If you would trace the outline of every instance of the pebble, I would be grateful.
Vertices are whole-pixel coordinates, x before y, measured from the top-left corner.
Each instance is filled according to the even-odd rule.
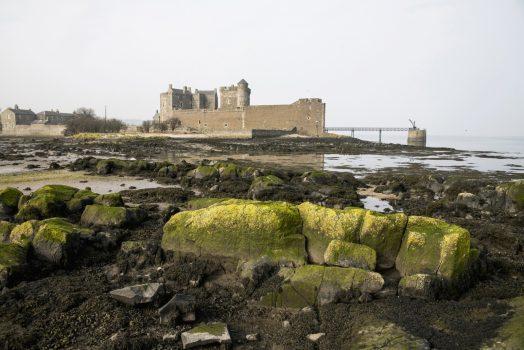
[[[247,334],[246,336],[246,340],[249,341],[257,341],[258,339],[258,334],[256,333],[252,334]]]
[[[311,341],[316,343],[317,342],[323,337],[325,336],[325,333],[314,333],[316,334],[311,334],[307,335],[307,339]]]

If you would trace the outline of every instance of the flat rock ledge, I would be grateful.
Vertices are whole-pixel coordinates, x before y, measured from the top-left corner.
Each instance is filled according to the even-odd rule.
[[[231,338],[226,324],[218,322],[213,322],[215,323],[211,323],[200,325],[188,331],[181,334],[181,337],[183,349],[188,349],[202,346],[211,344],[215,344],[226,345],[231,343]]]

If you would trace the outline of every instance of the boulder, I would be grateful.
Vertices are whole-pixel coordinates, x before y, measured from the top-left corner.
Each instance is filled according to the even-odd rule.
[[[176,320],[180,315],[184,321],[195,321],[195,310],[196,300],[194,296],[187,294],[178,293],[174,296],[163,306],[158,310],[159,315],[161,324],[169,324]]]
[[[0,290],[7,285],[13,275],[18,273],[22,271],[26,263],[27,252],[26,248],[14,243],[0,243]]]
[[[265,256],[263,258],[246,261],[239,262],[238,270],[239,270],[242,281],[246,284],[254,286],[257,286],[273,272],[276,270],[277,266],[272,260]]]
[[[18,208],[18,204],[20,197],[24,194],[16,188],[8,187],[6,188],[0,189],[0,216],[5,215],[10,215],[15,214]]]
[[[329,244],[324,255],[324,260],[327,265],[330,265],[344,267],[354,267],[373,271],[375,270],[377,255],[374,249],[364,245],[346,242],[339,240],[332,240]]]
[[[463,205],[471,209],[479,209],[481,208],[480,199],[477,195],[467,192],[462,192],[458,194],[455,202],[458,204]]]
[[[359,242],[374,249],[377,254],[377,265],[379,268],[386,269],[394,266],[396,257],[401,244],[408,218],[404,213],[400,213],[384,214],[372,211],[366,211],[360,233],[359,238]]]
[[[246,260],[257,259],[266,256],[273,261],[301,265],[306,263],[305,240],[301,233],[301,221],[299,213],[296,207],[288,203],[282,202],[262,202],[242,200],[230,200],[202,209],[177,213],[167,222],[163,229],[162,248],[167,251],[175,251],[183,253],[204,254],[228,257],[233,257]]]
[[[238,168],[235,164],[231,163],[224,162],[220,162],[214,165],[214,166],[218,171],[220,179],[236,179],[238,176]]]
[[[183,349],[187,349],[212,344],[218,344],[224,346],[231,343],[230,335],[226,324],[218,322],[203,324],[181,334],[181,337]]]
[[[267,175],[265,176],[261,176],[257,177],[253,180],[251,185],[248,191],[248,197],[254,199],[261,199],[266,197],[272,193],[275,189],[280,187],[284,185],[284,181],[278,177],[274,175]]]
[[[140,208],[114,207],[96,204],[86,206],[80,220],[83,226],[94,227],[108,227],[119,228],[127,226],[134,223],[142,221],[144,218],[145,214]]]
[[[439,276],[446,280],[450,281],[454,280],[462,274],[468,265],[470,254],[470,237],[469,232],[465,229],[455,225],[449,224],[441,220],[427,217],[415,216],[410,216],[398,255],[396,261],[396,267],[403,277],[416,274],[426,274]]]
[[[94,200],[99,194],[93,192],[89,189],[83,189],[85,190],[80,190],[74,194],[73,198],[67,202],[67,208],[69,212],[74,213],[81,213],[87,205],[93,204]]]
[[[15,224],[5,221],[1,221],[0,219],[0,242],[9,242],[9,237],[12,230],[15,226]]]
[[[314,170],[316,171],[312,171],[306,172],[301,176],[303,182],[307,183],[311,183],[321,185],[333,185],[337,183],[339,181],[336,175],[328,172],[320,171]]]
[[[81,234],[88,234],[92,231],[77,226],[62,218],[49,218],[38,223],[38,230],[34,236],[32,244],[35,254],[39,259],[52,264],[59,265],[67,265],[78,249],[79,239]]]
[[[219,176],[219,172],[218,171],[215,167],[206,165],[201,165],[196,168],[188,172],[186,176],[193,179],[201,181],[205,181],[215,179]]]
[[[47,218],[67,215],[67,202],[73,198],[78,189],[76,188],[64,185],[46,185],[31,194],[27,200],[21,206],[16,216],[17,221],[25,221],[35,219],[39,220]]]
[[[15,243],[28,248],[31,244],[35,235],[38,230],[40,221],[36,220],[29,220],[18,225],[13,228],[10,234],[9,239],[10,243]]]
[[[437,289],[438,280],[435,275],[421,274],[417,274],[413,275],[407,276],[402,277],[399,283],[398,288],[398,295],[401,296],[419,299],[430,300],[434,300],[436,296],[438,290]]]
[[[146,304],[155,301],[160,295],[164,293],[164,288],[163,284],[159,283],[148,283],[146,284],[134,285],[111,291],[110,292],[110,296],[115,299],[123,303],[130,305]]]
[[[217,203],[221,203],[232,198],[211,198],[205,197],[207,198],[194,198],[188,201],[187,201],[186,205],[187,209],[192,210],[196,210],[204,208],[206,208]]]
[[[109,194],[104,194],[100,195],[95,198],[94,199],[94,204],[98,204],[113,207],[123,207],[124,203],[122,197],[120,193],[107,193]]]
[[[343,349],[352,350],[398,349],[423,350],[430,350],[431,346],[427,340],[420,338],[408,333],[400,327],[392,323],[378,321],[371,325],[365,325],[360,328],[355,336],[351,337],[350,343],[344,344]]]
[[[307,265],[296,268],[291,275],[287,277],[279,292],[270,292],[261,299],[261,303],[267,306],[296,308],[300,309],[307,306],[318,306],[350,299],[355,295],[376,293],[383,287],[384,283],[382,276],[378,273],[355,268],[328,267],[317,265]]]
[[[358,242],[359,233],[366,210],[359,208],[332,209],[306,202],[299,205],[298,209],[303,222],[302,232],[307,240],[307,250],[310,261],[317,264],[323,264],[325,252],[330,242],[334,239],[340,240],[346,242]]]
[[[496,192],[498,197],[502,204],[504,210],[510,213],[516,213],[524,210],[524,179],[518,180],[501,184],[496,187]]]

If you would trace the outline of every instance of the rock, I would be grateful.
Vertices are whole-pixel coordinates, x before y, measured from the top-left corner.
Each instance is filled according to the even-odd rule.
[[[55,162],[51,162],[49,166],[50,171],[51,170],[55,170],[60,169],[62,168],[59,163]]]
[[[116,193],[110,193],[97,196],[94,200],[94,204],[98,204],[113,207],[123,207],[124,203],[122,197],[120,193],[114,192]]]
[[[114,290],[109,293],[111,297],[123,303],[130,305],[146,304],[154,301],[164,292],[164,288],[163,284],[159,283],[149,283],[143,284],[130,286],[115,290]]]
[[[91,205],[87,205],[81,217],[81,223],[83,226],[104,227],[109,227],[118,228],[127,226],[134,223],[142,221],[144,219],[145,213],[140,209],[136,208],[114,207],[106,206],[98,204]]]
[[[11,279],[13,275],[20,273],[24,268],[26,263],[27,253],[27,248],[14,243],[0,243],[0,290],[4,288],[8,284]]]
[[[67,209],[72,213],[81,213],[87,205],[93,204],[95,198],[99,195],[88,189],[83,189],[85,190],[80,190],[74,194],[73,198],[70,199],[67,203]]]
[[[394,267],[396,257],[400,247],[408,218],[404,213],[400,213],[384,214],[371,211],[367,211],[364,216],[363,222],[359,237],[359,243],[371,247],[376,251],[377,257],[377,266],[383,269]]]
[[[407,276],[417,274],[427,274],[439,276],[446,280],[451,281],[460,276],[465,270],[468,265],[470,253],[470,236],[467,230],[458,226],[450,224],[440,220],[432,218],[417,216],[410,216],[406,230],[396,261],[396,269],[400,272],[402,276]]]
[[[317,343],[321,338],[325,336],[325,333],[315,333],[313,334],[309,334],[307,335],[307,339],[315,343]]]
[[[172,298],[163,306],[158,310],[159,315],[161,324],[169,324],[176,320],[180,316],[182,316],[184,321],[191,322],[195,320],[195,310],[196,300],[194,296],[186,294],[179,293]]]
[[[223,202],[232,199],[230,198],[194,198],[188,201],[187,201],[186,205],[187,209],[192,210],[196,210],[204,208],[206,208],[215,204]]]
[[[284,185],[284,181],[278,177],[274,175],[267,175],[265,176],[256,177],[253,181],[249,189],[248,193],[248,197],[254,199],[262,199],[266,197],[273,192],[275,188],[279,188],[280,186]]]
[[[400,281],[398,287],[398,292],[399,296],[409,297],[414,298],[428,300],[434,300],[436,296],[437,292],[437,286],[438,282],[436,276],[432,275],[422,274],[414,274],[416,275],[404,276]]]
[[[231,339],[226,324],[217,322],[201,325],[181,334],[181,337],[183,349],[187,349],[191,348],[198,347],[210,344],[222,344],[226,345],[231,343]]]
[[[147,250],[148,242],[146,241],[123,241],[121,245],[121,252],[125,254],[136,253],[140,252],[145,251]]]
[[[5,187],[7,188],[0,189],[0,215],[10,215],[15,214],[18,208],[18,204],[20,197],[24,194],[16,188],[9,187]]]
[[[429,343],[426,339],[419,338],[408,333],[398,326],[392,323],[378,322],[378,324],[362,326],[355,336],[351,337],[350,343],[343,346],[344,349],[353,350],[397,349],[424,350],[430,350],[431,348]]]
[[[498,329],[497,336],[484,344],[481,348],[483,350],[503,350],[524,349],[524,295],[511,300],[509,303],[512,309],[512,316]]]
[[[164,335],[163,334],[162,341],[167,342],[176,342],[180,336],[181,335],[177,332],[173,333],[169,333]]]
[[[9,242],[10,233],[15,226],[15,224],[5,221],[1,221],[0,219],[0,242],[5,242],[5,243]]]
[[[91,231],[75,225],[62,218],[51,218],[39,222],[38,229],[33,239],[32,244],[35,254],[39,259],[57,265],[67,265],[76,252],[79,242],[80,234],[89,234]]]
[[[481,208],[480,199],[479,197],[471,193],[466,192],[462,192],[458,194],[456,199],[456,203],[459,204],[463,205],[471,209],[479,209]]]
[[[359,233],[366,210],[358,208],[336,209],[328,208],[306,202],[297,206],[303,221],[303,227],[302,231],[308,242],[307,247],[308,255],[310,261],[316,264],[324,264],[324,254],[331,240],[335,239],[347,242],[358,242]]]
[[[331,173],[326,172],[322,171],[311,171],[309,172],[305,172],[301,177],[303,182],[308,183],[312,183],[320,185],[331,185],[335,184],[339,181],[338,180],[337,176]]]
[[[259,340],[258,339],[258,334],[256,333],[252,333],[254,334],[247,334],[246,336],[246,340],[251,342]]]
[[[167,251],[175,251],[183,253],[204,254],[228,257],[234,257],[247,260],[260,258],[264,256],[275,262],[302,265],[306,263],[305,240],[301,233],[301,221],[299,213],[295,206],[284,202],[261,202],[242,200],[228,200],[200,210],[180,212],[174,215],[165,225],[162,240],[162,248]]]
[[[344,267],[354,267],[374,271],[375,269],[377,256],[375,250],[367,246],[359,244],[346,242],[338,240],[332,240],[329,244],[324,255],[324,260],[327,265],[330,265]]]
[[[242,280],[246,281],[256,287],[273,272],[274,272],[277,267],[276,263],[272,261],[267,257],[263,257],[256,260],[250,260],[246,262],[240,262],[239,265],[240,276]]]
[[[220,179],[224,180],[225,179],[236,179],[238,176],[238,167],[234,164],[232,163],[220,162],[214,165],[214,166],[218,171]]]
[[[496,192],[499,199],[502,203],[502,206],[504,210],[510,213],[516,213],[520,211],[524,210],[524,179],[518,180],[501,184],[496,187]]]
[[[14,227],[10,233],[9,240],[11,243],[15,243],[25,247],[29,247],[32,242],[35,235],[39,227],[39,220],[29,220]]]
[[[291,325],[289,321],[290,320],[284,320],[282,324],[283,328],[289,328]]]
[[[73,187],[62,185],[46,185],[32,193],[23,203],[19,208],[16,218],[19,221],[25,221],[35,219],[39,220],[47,218],[63,216],[67,215],[67,202],[73,198],[78,189]]]
[[[218,171],[215,167],[206,165],[201,165],[194,169],[188,172],[186,176],[189,178],[201,181],[205,181],[215,179],[219,176],[219,172]]]
[[[296,308],[299,309],[308,306],[318,306],[345,300],[352,298],[356,294],[369,293],[376,293],[381,289],[384,283],[382,276],[378,273],[355,268],[328,267],[316,265],[307,265],[296,268],[293,274],[281,287],[281,292],[270,292],[261,299],[261,304],[268,306]]]

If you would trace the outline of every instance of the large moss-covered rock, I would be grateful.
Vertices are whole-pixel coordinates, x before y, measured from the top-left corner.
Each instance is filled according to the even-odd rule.
[[[7,242],[9,241],[9,237],[12,230],[15,226],[14,224],[6,221],[0,221],[0,242]]]
[[[234,179],[238,177],[239,168],[235,165],[236,164],[224,162],[220,162],[214,165],[214,166],[218,171],[220,179]]]
[[[24,247],[29,247],[32,242],[35,235],[39,227],[39,220],[30,220],[20,224],[13,228],[10,234],[9,240],[11,243],[15,243],[20,245]]]
[[[377,266],[383,269],[394,267],[396,257],[400,247],[408,218],[404,213],[400,213],[384,214],[368,210],[365,214],[359,238],[360,243],[373,248],[377,254]]]
[[[317,264],[323,264],[325,251],[330,242],[335,239],[347,242],[358,242],[359,233],[366,210],[359,208],[333,209],[324,207],[307,202],[299,204],[298,208],[303,222],[303,227],[302,231],[307,239],[307,250],[310,261]]]
[[[196,180],[205,181],[217,178],[219,176],[219,172],[218,171],[215,167],[206,165],[201,165],[196,168],[188,172],[187,175],[188,178],[191,178]]]
[[[305,243],[304,236],[300,235],[302,225],[299,213],[296,207],[284,202],[262,202],[242,200],[229,200],[203,209],[178,213],[173,216],[164,227],[162,242],[162,249],[187,253],[204,254],[241,258],[247,260],[266,256],[274,261],[283,262],[289,262],[299,265],[306,263]]]
[[[124,227],[143,220],[145,215],[143,211],[137,208],[115,207],[108,206],[97,204],[89,205],[85,208],[80,221],[83,226],[98,227],[110,227],[117,228]]]
[[[89,189],[83,189],[75,193],[72,199],[67,202],[67,209],[72,213],[81,213],[87,205],[93,204],[95,199],[99,195],[93,192]]]
[[[67,202],[73,198],[79,189],[64,185],[46,185],[31,194],[29,198],[19,209],[19,211],[16,216],[17,220],[24,221],[34,219],[40,219],[67,215]]]
[[[6,188],[0,189],[0,215],[10,215],[16,213],[18,207],[18,203],[19,199],[22,195],[22,192],[15,188],[8,187]]]
[[[109,193],[107,194],[103,194],[98,196],[94,199],[94,203],[97,204],[114,207],[123,207],[124,203],[122,197],[120,193]]]
[[[502,184],[496,187],[496,191],[499,196],[502,200],[503,208],[509,212],[516,212],[524,210],[524,179],[518,180]]]
[[[438,280],[435,275],[421,274],[416,274],[414,275],[406,276],[402,277],[399,283],[398,288],[398,295],[401,296],[415,298],[420,299],[431,300],[435,299],[438,292]]]
[[[68,263],[78,248],[79,239],[81,234],[89,234],[90,230],[77,226],[62,218],[50,218],[40,222],[38,229],[33,239],[32,244],[35,254],[38,258],[49,263],[60,265],[64,265]]]
[[[262,176],[257,177],[253,180],[248,192],[248,197],[253,199],[257,199],[264,198],[271,194],[275,189],[280,187],[284,185],[284,181],[278,177],[274,175],[268,175]]]
[[[19,273],[23,268],[26,263],[27,249],[17,244],[11,243],[0,243],[0,289],[2,289],[9,281],[13,274]]]
[[[415,216],[411,216],[408,220],[408,224],[404,236],[396,261],[396,269],[404,276],[419,274],[424,274],[437,275],[447,280],[453,280],[462,274],[468,265],[470,254],[470,237],[469,232],[465,229],[434,218]]]
[[[323,305],[343,300],[347,300],[357,295],[364,293],[374,293],[379,291],[383,287],[384,281],[380,274],[356,268],[327,267],[318,265],[306,265],[295,269],[281,287],[281,290],[276,292],[270,292],[260,300],[263,305],[278,307],[299,308],[307,306]]]
[[[327,265],[331,265],[343,267],[354,267],[372,271],[375,270],[377,255],[374,249],[364,245],[336,240],[332,240],[329,244],[324,255],[324,260]]]
[[[190,210],[196,210],[206,208],[212,205],[226,201],[232,199],[230,198],[211,198],[207,197],[205,198],[194,198],[188,201],[187,200],[186,207]]]

